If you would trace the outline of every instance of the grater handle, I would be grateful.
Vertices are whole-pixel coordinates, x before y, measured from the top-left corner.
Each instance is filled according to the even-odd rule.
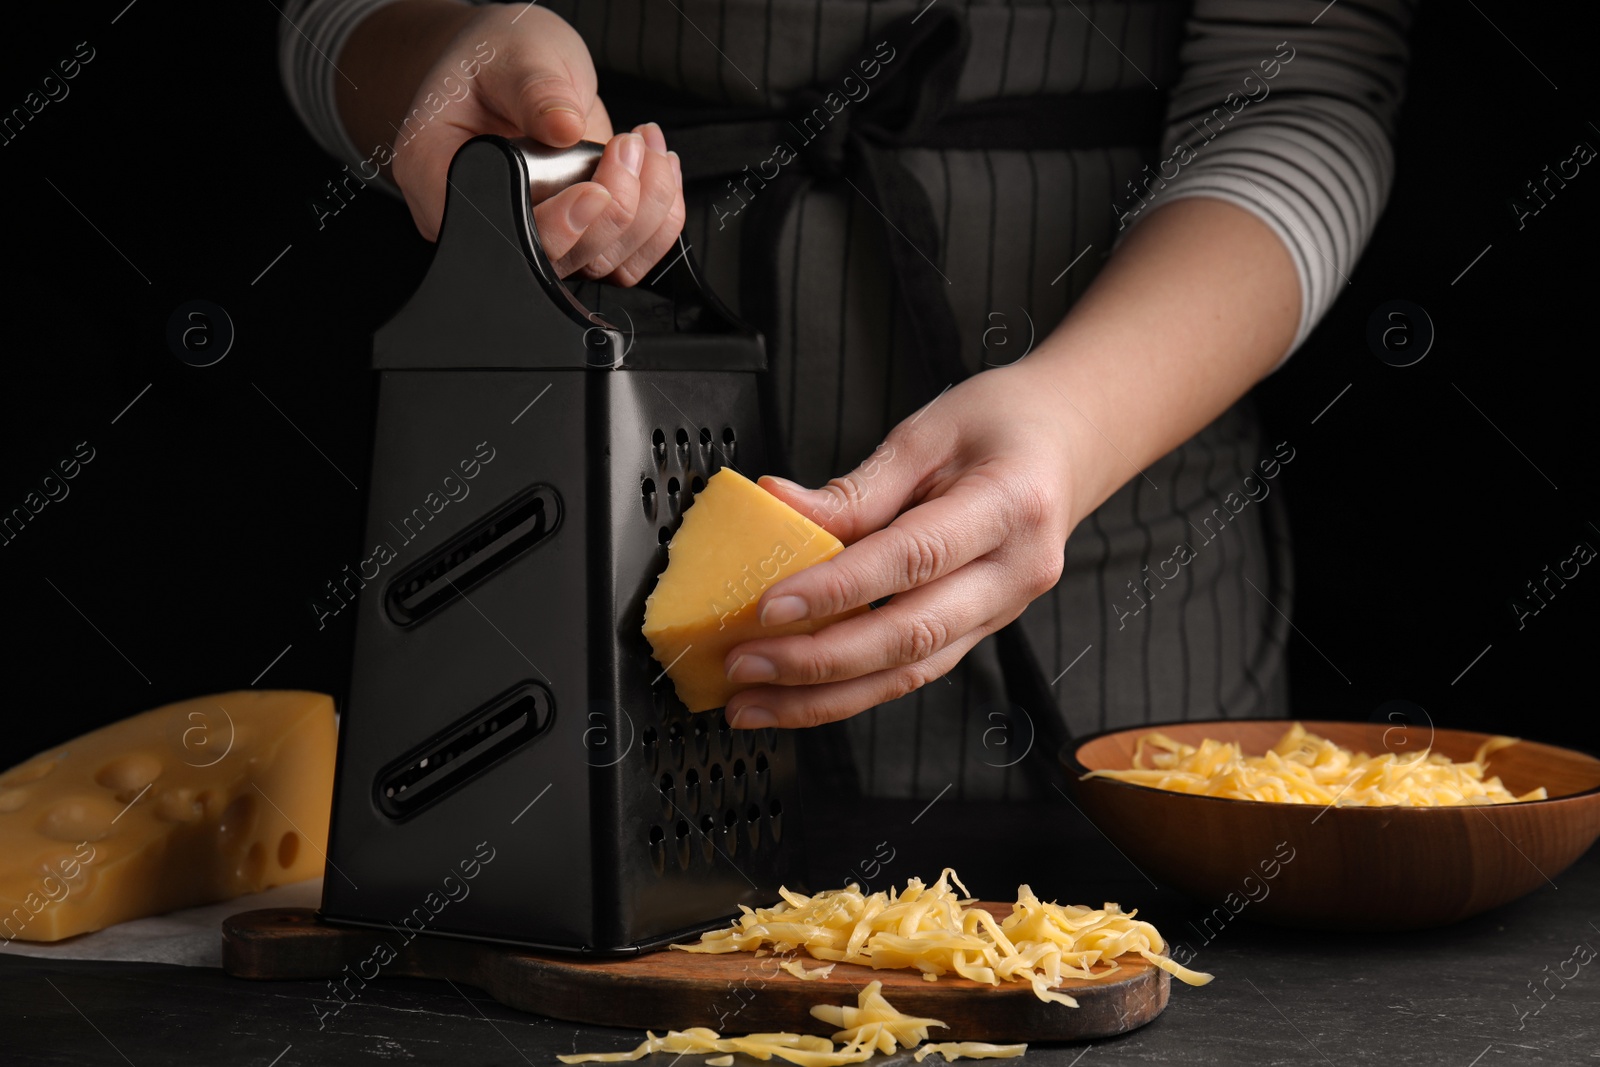
[[[522,155],[529,179],[530,193],[530,205],[536,205],[575,184],[592,179],[605,146],[585,139],[565,148],[552,147],[528,138],[515,138],[510,141]]]

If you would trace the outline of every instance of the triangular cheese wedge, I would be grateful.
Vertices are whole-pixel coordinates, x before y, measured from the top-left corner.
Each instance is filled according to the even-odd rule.
[[[751,685],[727,681],[724,658],[735,645],[755,638],[810,633],[840,619],[869,609],[865,606],[827,618],[802,620],[775,628],[760,625],[756,608],[764,590],[804,568],[836,556],[845,547],[836,537],[745,477],[725,467],[712,476],[685,512],[680,528],[669,544],[669,563],[646,602],[643,632],[683,702],[691,712],[722,708],[732,694]]]
[[[334,706],[329,695],[292,691],[236,691],[163,706],[95,730],[0,774],[0,938],[48,942],[128,920],[235,897],[323,873],[335,758]]]

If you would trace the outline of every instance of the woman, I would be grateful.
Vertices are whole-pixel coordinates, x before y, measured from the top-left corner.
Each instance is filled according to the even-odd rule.
[[[714,289],[766,334],[790,460],[801,481],[765,484],[847,542],[845,553],[766,590],[761,617],[773,623],[894,599],[812,636],[751,641],[729,654],[730,677],[752,683],[726,710],[738,727],[843,724],[861,783],[875,795],[1019,796],[1031,789],[1017,763],[1034,738],[1165,719],[1287,714],[1284,658],[1292,589],[1277,473],[1295,457],[1295,441],[1262,442],[1244,394],[1294,352],[1346,282],[1387,195],[1412,4],[1407,0],[1122,2],[787,0],[572,0],[480,7],[451,0],[306,0],[288,7],[280,41],[284,79],[297,110],[323,146],[355,166],[388,171],[425,237],[437,235],[452,152],[477,133],[525,136],[559,147],[587,137],[608,146],[594,177],[537,207],[538,228],[561,273],[636,284],[683,232]],[[1049,685],[1057,723],[1011,718],[993,633],[1019,616]]]

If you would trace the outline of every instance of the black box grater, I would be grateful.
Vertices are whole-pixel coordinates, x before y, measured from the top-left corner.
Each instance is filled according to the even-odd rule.
[[[491,136],[472,139],[456,153],[436,257],[416,294],[374,337],[378,403],[363,560],[334,585],[357,606],[350,700],[342,716],[322,918],[335,922],[507,942],[542,949],[616,954],[657,947],[724,921],[742,904],[771,903],[779,886],[803,881],[794,738],[775,730],[731,731],[720,712],[687,714],[640,632],[645,598],[666,563],[666,544],[703,480],[725,464],[752,475],[771,469],[762,340],[703,288],[683,240],[644,285],[626,289],[592,283],[562,285],[540,245],[531,205],[592,171],[601,148],[587,143],[562,151]]]

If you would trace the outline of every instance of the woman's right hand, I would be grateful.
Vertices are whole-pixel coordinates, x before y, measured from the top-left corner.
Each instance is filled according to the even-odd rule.
[[[456,150],[471,137],[486,134],[529,138],[554,147],[567,147],[584,138],[606,145],[592,181],[575,184],[534,207],[535,218],[544,247],[561,276],[577,274],[626,286],[638,283],[671,248],[682,230],[685,215],[680,166],[655,122],[617,135],[597,94],[597,74],[583,39],[563,18],[541,7],[494,3],[473,10],[421,80],[407,115],[431,116],[427,122],[400,125],[391,171],[423,236],[436,241],[446,199],[448,170]],[[475,69],[475,78],[463,78],[463,72]]]

